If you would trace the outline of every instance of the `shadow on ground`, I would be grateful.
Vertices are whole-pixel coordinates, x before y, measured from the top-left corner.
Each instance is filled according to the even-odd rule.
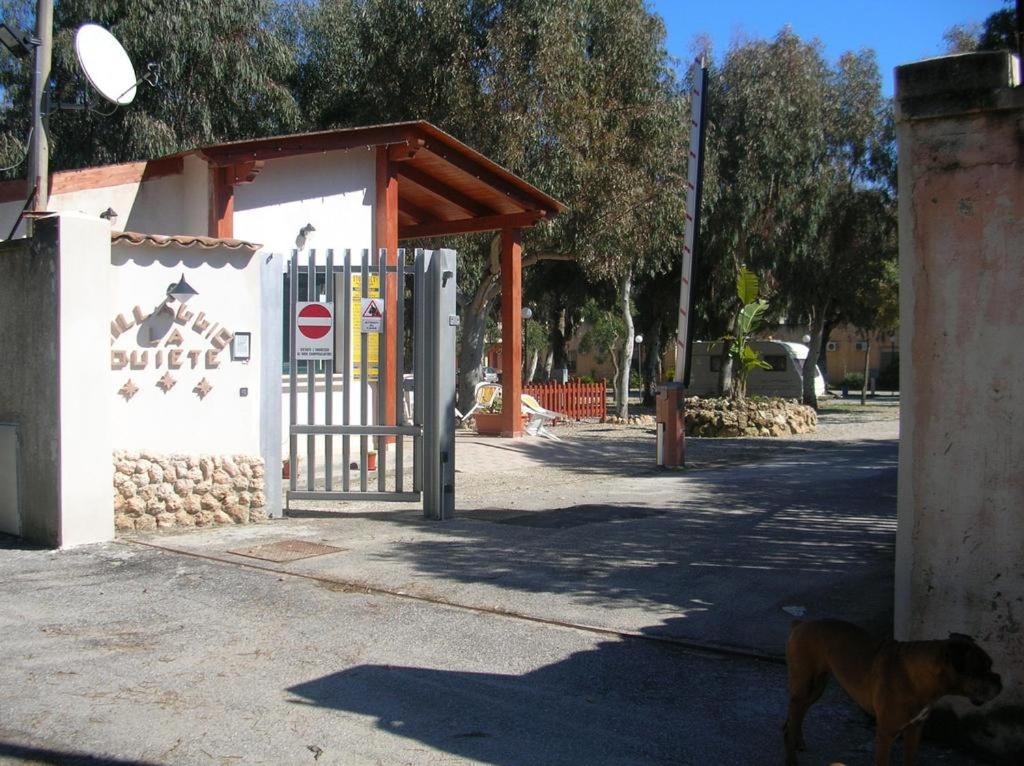
[[[780,655],[791,620],[803,610],[809,617],[836,616],[858,622],[877,635],[891,634],[896,495],[897,447],[895,440],[826,444],[793,450],[770,463],[667,475],[647,493],[638,490],[630,501],[588,502],[549,510],[524,512],[499,506],[466,512],[443,527],[443,537],[427,534],[401,539],[372,553],[372,565],[400,564],[433,583],[480,584],[519,594],[552,594],[578,610],[575,620],[602,619],[601,625],[645,624],[641,610],[665,620],[661,629],[668,636]],[[412,511],[369,517],[430,532],[438,527]],[[551,460],[566,460],[568,471],[579,465],[579,456],[566,456],[558,443],[550,443]]]

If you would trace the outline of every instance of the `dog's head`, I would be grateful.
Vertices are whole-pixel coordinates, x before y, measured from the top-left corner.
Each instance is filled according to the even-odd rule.
[[[950,633],[946,649],[949,667],[952,671],[952,693],[967,697],[973,704],[979,706],[995,698],[1003,690],[1000,676],[992,670],[992,661],[988,654],[969,636],[957,633]]]

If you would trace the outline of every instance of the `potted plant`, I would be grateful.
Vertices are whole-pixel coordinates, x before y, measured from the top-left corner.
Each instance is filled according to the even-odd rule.
[[[502,432],[502,402],[500,398],[495,398],[490,405],[477,411],[473,416],[476,427],[477,433],[481,435],[500,435]],[[525,425],[527,418],[521,415],[523,427]]]

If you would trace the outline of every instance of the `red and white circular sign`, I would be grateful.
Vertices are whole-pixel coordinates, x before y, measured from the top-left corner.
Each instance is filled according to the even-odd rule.
[[[297,328],[300,333],[307,338],[316,340],[322,338],[331,331],[333,324],[333,318],[331,308],[327,305],[320,303],[311,303],[302,308],[299,312],[297,318]]]

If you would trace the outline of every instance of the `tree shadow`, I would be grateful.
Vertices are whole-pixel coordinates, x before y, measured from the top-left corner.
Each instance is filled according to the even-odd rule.
[[[464,669],[363,665],[293,685],[288,691],[300,698],[292,702],[373,717],[379,730],[426,745],[431,749],[487,764],[682,764],[782,762],[781,722],[786,712],[785,669],[780,664],[753,661],[740,663],[723,658],[633,639],[602,642],[552,663],[519,672],[493,673]],[[815,739],[827,744],[830,754],[850,753],[871,734],[858,723],[857,711],[830,693],[815,712]],[[452,666],[472,667],[473,660],[453,653]]]
[[[897,442],[859,442],[791,452],[786,460],[671,476],[631,502],[585,503],[534,512],[497,506],[464,512],[440,528],[414,511],[359,515],[424,531],[368,553],[368,565],[376,571],[409,571],[416,582],[429,582],[431,594],[467,605],[488,607],[627,632],[649,623],[652,615],[664,620],[665,637],[781,655],[792,617],[842,616],[881,636],[891,634],[896,504]]]

